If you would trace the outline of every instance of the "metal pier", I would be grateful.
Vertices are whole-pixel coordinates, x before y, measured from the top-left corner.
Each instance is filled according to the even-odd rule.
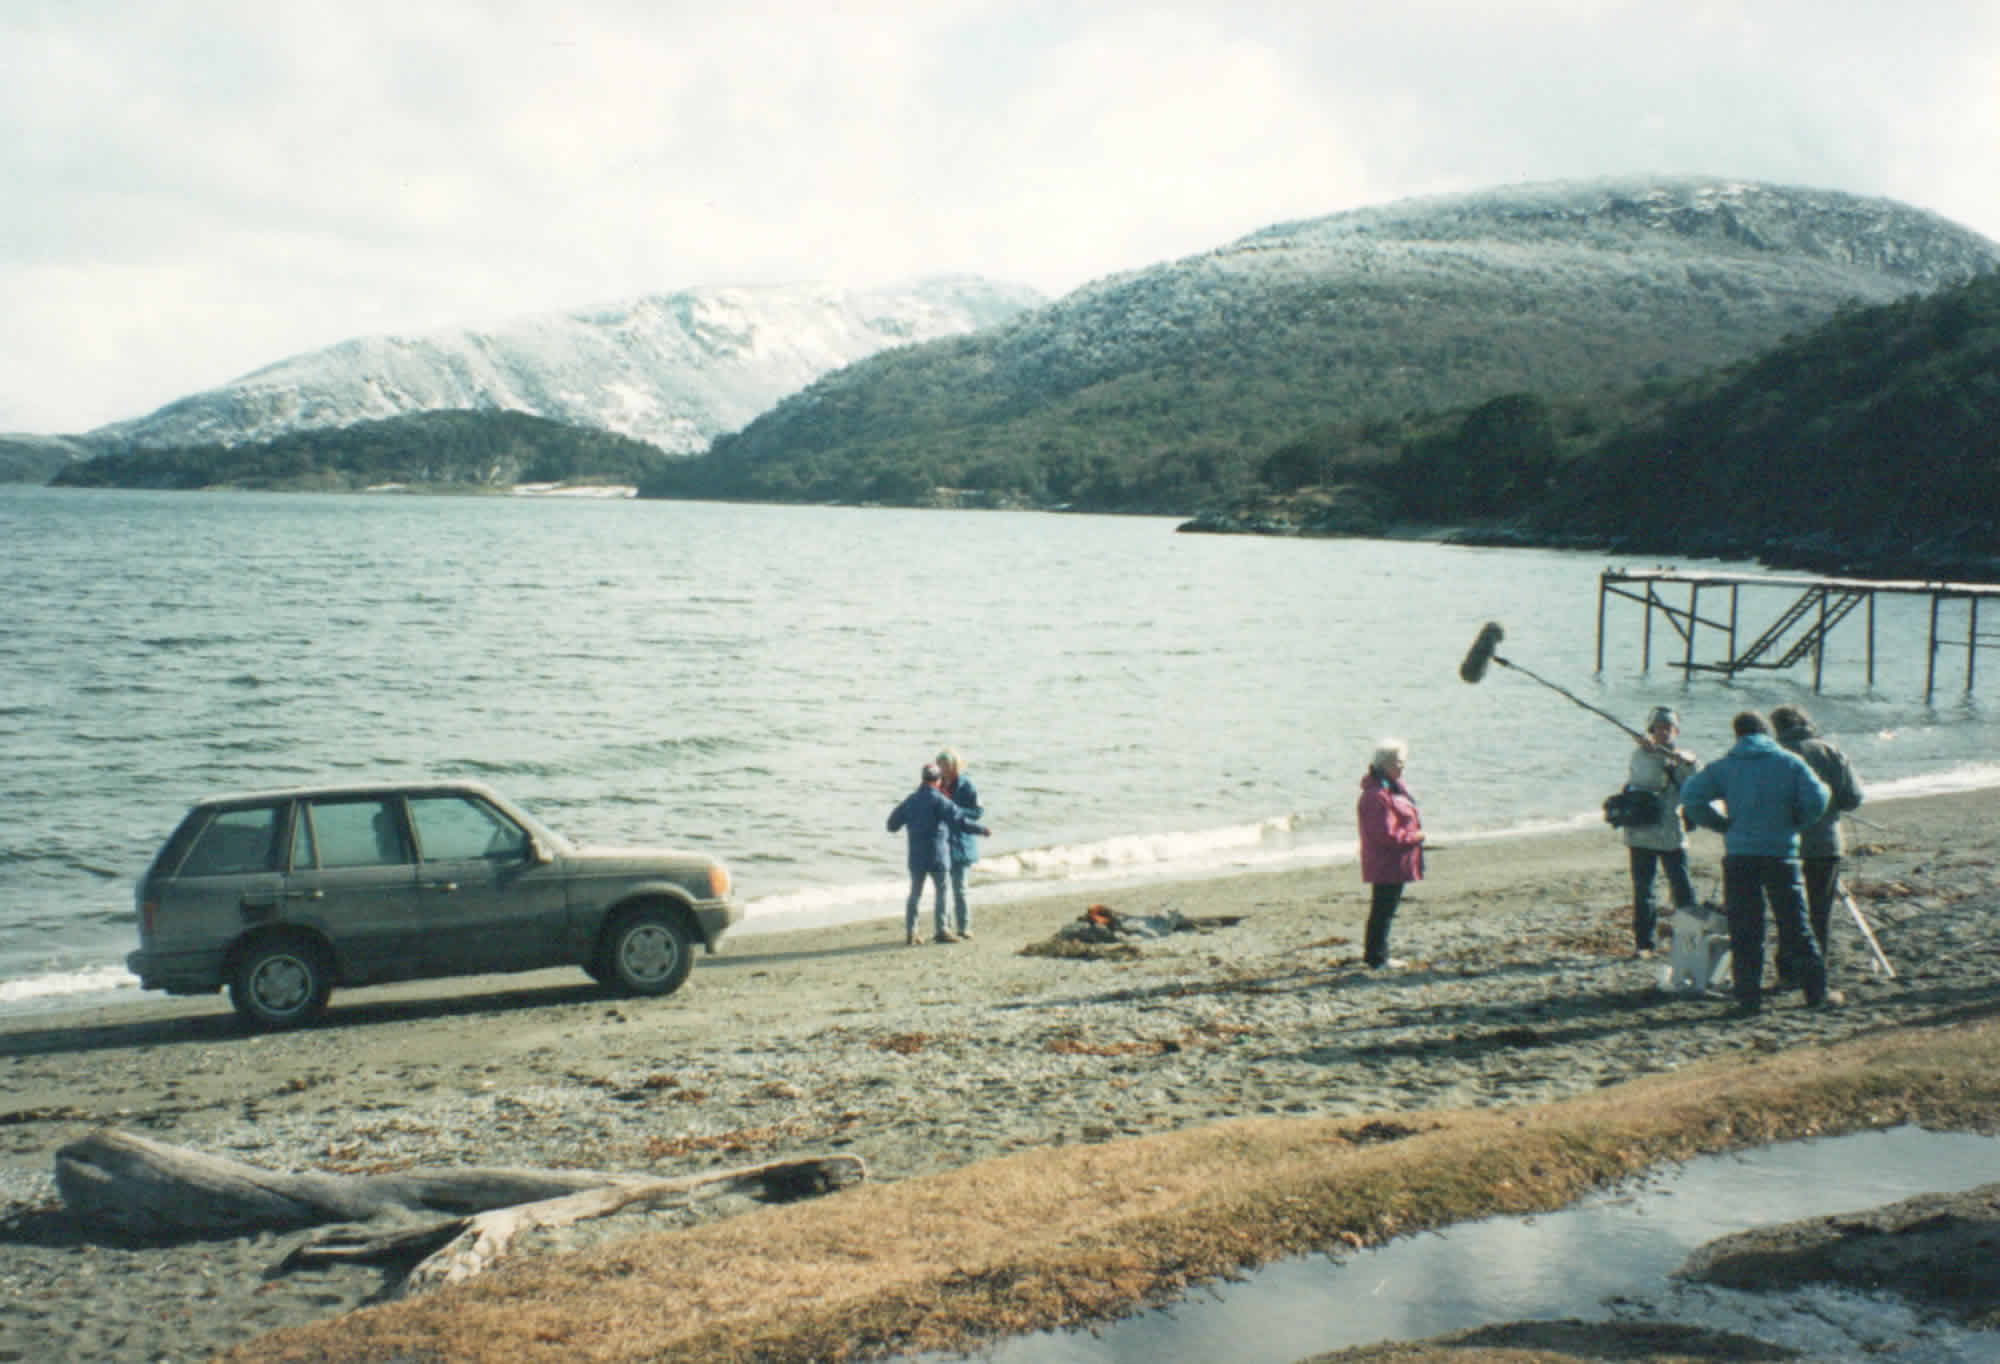
[[[1820,691],[1827,639],[1836,626],[1860,609],[1865,623],[1867,679],[1872,688],[1875,678],[1875,604],[1881,594],[1929,597],[1929,625],[1925,699],[1929,703],[1935,690],[1940,649],[1965,646],[1965,691],[1974,689],[1978,648],[2000,646],[2000,634],[1979,632],[1980,602],[2000,597],[2000,585],[1684,572],[1673,568],[1642,571],[1607,569],[1600,574],[1596,666],[1603,672],[1607,604],[1615,597],[1644,606],[1643,667],[1651,668],[1655,616],[1679,638],[1680,658],[1670,661],[1687,672],[1718,672],[1731,677],[1743,671],[1789,669],[1811,658],[1814,691]],[[1776,593],[1783,605],[1769,625],[1752,636],[1743,615],[1745,589],[1758,589],[1766,602]],[[1964,602],[1964,639],[1945,640],[1939,636],[1944,605]],[[1704,628],[1724,639],[1727,648],[1721,661],[1697,661],[1697,637]],[[1702,614],[1702,592],[1726,591],[1727,616]]]

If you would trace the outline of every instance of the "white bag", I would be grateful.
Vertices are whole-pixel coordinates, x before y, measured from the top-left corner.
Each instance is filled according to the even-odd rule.
[[[1671,945],[1668,962],[1659,972],[1660,989],[1671,993],[1688,996],[1728,992],[1733,982],[1728,918],[1720,909],[1698,906],[1676,909],[1671,920]]]

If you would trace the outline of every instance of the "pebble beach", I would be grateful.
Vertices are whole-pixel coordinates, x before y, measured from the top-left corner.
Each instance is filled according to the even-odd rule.
[[[2000,791],[1870,803],[1851,827],[1847,882],[1895,970],[1883,974],[1844,915],[1833,946],[1841,1008],[1806,1010],[1796,995],[1772,996],[1757,1019],[1728,1019],[1728,1000],[1663,994],[1657,958],[1632,955],[1624,848],[1608,829],[1440,847],[1395,922],[1396,970],[1368,971],[1359,960],[1367,897],[1351,864],[1162,884],[980,907],[972,941],[905,947],[897,904],[875,920],[801,932],[737,935],[666,1000],[611,998],[572,971],[341,992],[322,1025],[288,1034],[245,1034],[220,999],[145,999],[0,1023],[0,1360],[200,1360],[278,1326],[320,1320],[379,1298],[390,1278],[366,1264],[268,1275],[304,1233],[138,1246],[75,1222],[55,1196],[53,1158],[65,1143],[105,1126],[275,1169],[365,1173],[419,1166],[527,1166],[679,1174],[828,1151],[861,1155],[875,1181],[896,1181],[1038,1146],[1101,1142],[1243,1116],[1332,1116],[1541,1104],[1711,1056],[1802,1047],[1991,1006],[2000,988]],[[1060,951],[1053,944],[1095,902],[1128,916],[1182,915],[1192,930],[1112,948]],[[518,1253],[540,1253],[732,1213],[729,1198],[683,1210],[615,1217],[558,1232]],[[1695,837],[1696,887],[1715,895],[1720,840]]]

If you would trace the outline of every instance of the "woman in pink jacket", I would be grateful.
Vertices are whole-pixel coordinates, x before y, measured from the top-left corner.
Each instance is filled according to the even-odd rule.
[[[1365,962],[1374,970],[1403,964],[1388,955],[1389,931],[1406,883],[1422,880],[1422,852],[1425,837],[1416,805],[1401,780],[1407,757],[1407,744],[1391,738],[1378,745],[1363,780],[1357,808],[1361,878],[1372,886],[1371,908],[1366,931]]]

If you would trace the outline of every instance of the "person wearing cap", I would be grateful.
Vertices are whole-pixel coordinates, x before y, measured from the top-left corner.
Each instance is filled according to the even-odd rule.
[[[950,865],[949,837],[960,830],[990,836],[990,831],[976,822],[939,789],[941,774],[936,764],[924,764],[918,787],[892,810],[887,821],[888,832],[907,831],[907,864],[911,879],[905,914],[906,944],[915,946],[923,942],[917,928],[920,905],[926,880],[935,885],[935,919],[936,941],[943,944],[957,941],[947,921],[946,880]]]
[[[1627,789],[1650,791],[1659,798],[1659,816],[1650,824],[1627,827],[1622,831],[1627,845],[1633,896],[1632,923],[1636,955],[1647,956],[1654,950],[1658,917],[1653,898],[1657,872],[1664,867],[1674,909],[1691,908],[1697,902],[1688,867],[1685,832],[1679,809],[1681,786],[1698,765],[1694,753],[1674,746],[1679,733],[1678,717],[1672,707],[1656,706],[1647,719],[1646,732],[1628,762]]]
[[[971,865],[978,860],[977,834],[961,829],[953,829],[948,838],[950,858],[949,875],[955,918],[955,936],[961,940],[973,937],[971,916],[966,890],[967,877]],[[975,785],[966,774],[963,758],[954,749],[946,748],[937,754],[936,765],[940,773],[939,789],[971,819],[980,819],[983,812]]]
[[[1864,796],[1849,760],[1837,745],[1821,736],[1808,712],[1802,706],[1787,704],[1772,709],[1769,718],[1779,743],[1802,758],[1832,793],[1828,808],[1818,821],[1800,832],[1800,848],[1809,920],[1823,960],[1831,972],[1830,944],[1831,913],[1844,846],[1840,825],[1840,815],[1858,809]],[[1781,974],[1781,986],[1792,983]]]

